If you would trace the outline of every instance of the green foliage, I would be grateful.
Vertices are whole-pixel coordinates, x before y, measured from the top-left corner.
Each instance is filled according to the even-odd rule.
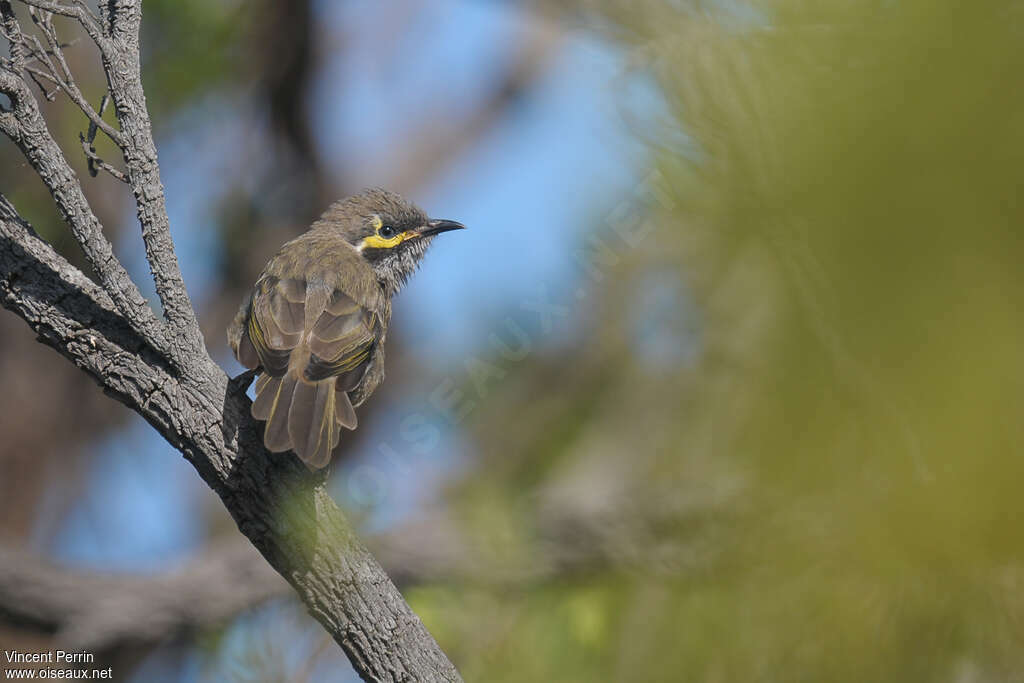
[[[614,515],[598,523],[633,530],[586,568],[558,579],[417,591],[414,602],[470,680],[582,680],[799,681],[1020,680],[1024,669],[1024,546],[1018,520],[1024,519],[1021,396],[1024,385],[1024,230],[1019,188],[1024,164],[1024,94],[1014,82],[1024,65],[1022,10],[1011,2],[920,0],[866,3],[765,0],[754,11],[726,15],[659,2],[606,9],[619,37],[651,61],[676,127],[652,134],[656,168],[669,203],[653,203],[654,243],[600,287],[611,314],[599,314],[588,354],[542,361],[552,366],[627,367],[597,396],[588,383],[524,369],[482,413],[476,428],[480,444],[511,442],[523,461],[502,464],[503,448],[455,493],[476,536],[496,500],[521,500],[499,516],[514,538],[537,541],[514,554],[540,561],[546,551],[544,510],[580,493],[563,486],[595,471],[613,471],[612,485],[589,488],[591,498],[614,503]],[[703,315],[702,352],[693,368],[665,368],[660,378],[644,373],[622,329],[631,274],[668,263],[685,279]],[[508,415],[533,410],[522,398],[530,395],[567,423],[508,434]],[[667,144],[682,131],[697,153],[686,153]]]
[[[467,589],[435,588],[414,590],[409,594],[410,603],[433,634],[448,646],[448,655],[463,663],[461,672],[466,680],[509,681],[535,680],[586,681],[603,680],[617,648],[610,618],[621,606],[620,593],[613,581],[598,583],[566,583],[540,587],[522,592],[494,592],[472,588]],[[493,618],[480,620],[480,614],[489,614]]]
[[[245,38],[252,32],[248,13],[243,12],[244,4],[225,0],[152,0],[145,3],[142,41],[143,51],[143,74],[150,111],[158,121],[162,112],[170,111],[189,103],[198,95],[225,82],[233,81],[244,69]]]

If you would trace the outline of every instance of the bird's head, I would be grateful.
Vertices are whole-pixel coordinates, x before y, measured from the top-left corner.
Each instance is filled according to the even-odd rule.
[[[388,296],[394,295],[415,271],[434,236],[443,232],[465,228],[459,222],[441,219],[430,219],[424,211],[395,193],[381,189],[371,189],[335,203],[325,212],[318,223],[328,229],[340,230],[345,238],[371,266]]]

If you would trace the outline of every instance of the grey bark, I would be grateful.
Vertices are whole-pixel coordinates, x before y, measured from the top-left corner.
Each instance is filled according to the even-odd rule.
[[[123,153],[142,231],[142,237],[156,288],[172,331],[178,339],[177,353],[182,356],[195,352],[203,353],[202,335],[181,275],[171,235],[156,149],[141,80],[139,36],[141,24],[141,0],[111,0],[100,5],[105,23],[103,29],[108,39],[99,45],[104,67],[121,132]]]
[[[127,272],[118,261],[70,166],[61,149],[50,133],[34,98],[25,81],[8,71],[2,70],[0,74],[0,92],[7,94],[12,104],[12,111],[0,113],[0,131],[7,135],[22,152],[47,187],[61,216],[68,225],[104,289],[111,294],[119,309],[134,325],[138,332],[154,343],[159,343],[161,335],[157,319]]]
[[[156,154],[139,74],[138,29],[141,17],[140,0],[113,0],[100,4],[101,16],[93,17],[84,3],[25,0],[26,5],[75,17],[99,47],[120,126],[119,137],[151,267],[167,322],[158,321],[114,256],[74,174],[48,130],[24,78],[24,61],[17,42],[0,69],[0,91],[11,99],[12,109],[0,113],[0,130],[13,140],[45,183],[101,282],[95,283],[45,244],[0,194],[0,304],[25,320],[43,343],[49,345],[95,379],[105,393],[136,411],[191,462],[205,482],[218,494],[239,527],[270,565],[288,581],[313,615],[343,648],[358,673],[367,681],[460,680],[459,675],[374,558],[360,542],[320,482],[291,456],[272,455],[263,448],[258,425],[250,418],[245,382],[232,382],[207,354],[179,271],[170,234]],[[21,30],[8,2],[0,0],[0,12],[8,39]]]

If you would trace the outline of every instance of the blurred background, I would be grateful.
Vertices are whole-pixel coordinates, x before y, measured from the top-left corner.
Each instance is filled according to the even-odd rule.
[[[751,0],[503,2],[145,0],[143,70],[179,257],[213,357],[237,375],[222,331],[267,258],[335,199],[376,184],[401,191],[434,215],[460,220],[471,229],[439,241],[395,305],[386,383],[365,406],[329,487],[468,681],[1024,681],[1024,422],[1020,417],[1024,379],[1024,90],[1024,8],[996,0]],[[149,428],[4,313],[0,315],[0,563],[51,571],[74,595],[102,600],[110,576],[137,598],[100,604],[131,623],[97,637],[88,612],[73,624],[0,617],[4,649],[47,649],[75,632],[124,681],[356,681],[341,651],[264,567],[190,466]],[[45,112],[134,279],[152,291],[128,191],[110,177],[89,178],[76,140],[85,118],[59,97]],[[0,188],[68,258],[83,262],[41,184],[5,139]],[[91,99],[103,94],[95,53],[83,42],[67,50]],[[194,608],[197,582],[235,597],[210,615]]]

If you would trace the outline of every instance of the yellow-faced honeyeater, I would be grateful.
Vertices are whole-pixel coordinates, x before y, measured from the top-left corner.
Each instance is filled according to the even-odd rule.
[[[265,422],[264,443],[271,452],[294,451],[311,470],[328,465],[339,445],[341,428],[356,429],[356,410],[372,393],[384,378],[384,343],[391,317],[391,300],[413,272],[436,234],[465,227],[456,221],[431,219],[419,208],[393,193],[375,188],[332,204],[305,234],[286,243],[268,263],[228,329],[228,340],[237,359],[248,368],[261,370],[255,384],[256,397],[251,409],[253,417]]]

